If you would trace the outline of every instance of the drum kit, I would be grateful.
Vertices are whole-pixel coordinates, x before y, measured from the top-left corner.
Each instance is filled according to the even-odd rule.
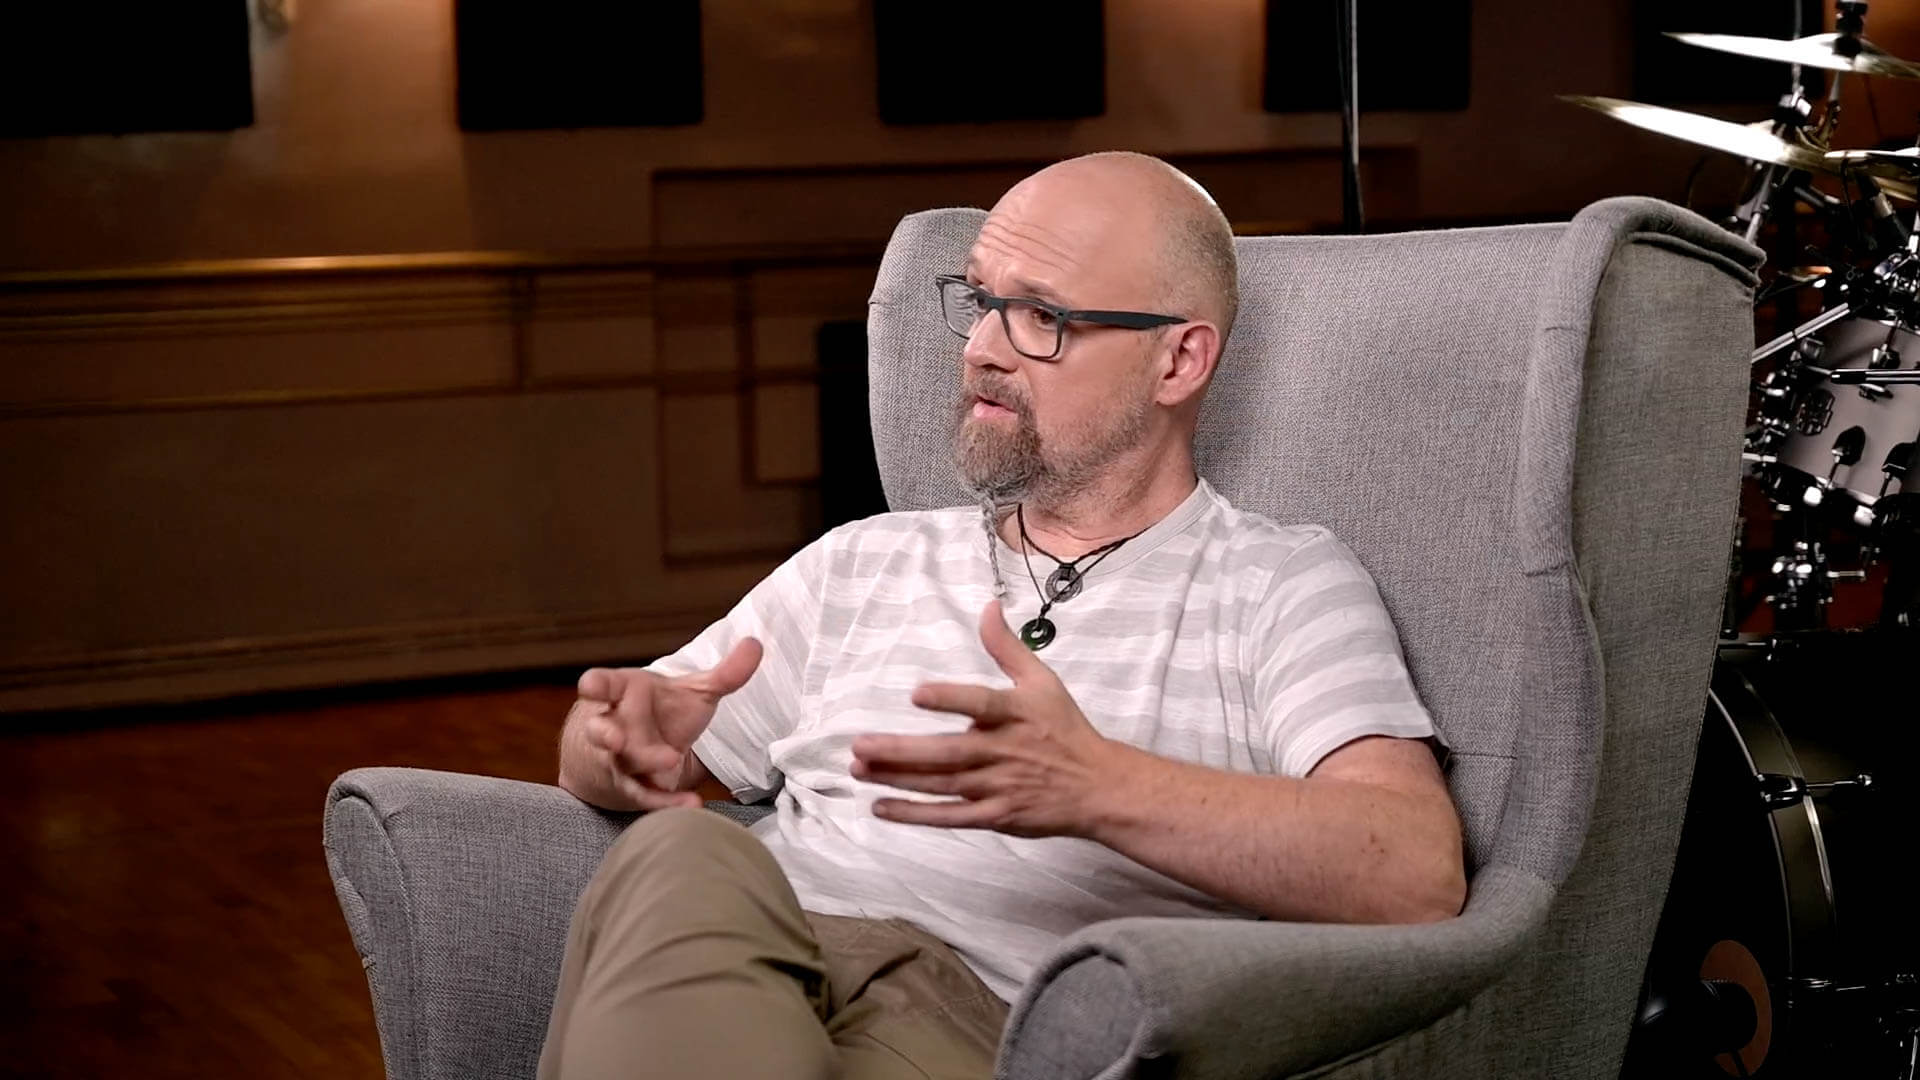
[[[1750,125],[1607,97],[1564,98],[1628,124],[1746,160],[1746,183],[1724,224],[1751,241],[1771,238],[1790,251],[1801,228],[1822,236],[1816,265],[1772,273],[1756,301],[1797,319],[1795,303],[1818,295],[1822,311],[1761,343],[1751,355],[1753,397],[1742,457],[1772,537],[1758,566],[1749,566],[1743,525],[1736,535],[1726,616],[1670,893],[1657,929],[1624,1076],[1830,1076],[1920,1079],[1920,927],[1906,910],[1904,867],[1920,773],[1920,709],[1891,679],[1920,642],[1920,298],[1920,148],[1833,149],[1844,76],[1920,80],[1920,66],[1875,47],[1864,35],[1866,2],[1839,0],[1834,32],[1784,40],[1711,34],[1671,34],[1693,46],[1792,66],[1790,86],[1766,121]],[[1845,629],[1834,626],[1835,581],[1881,582],[1877,626]],[[1835,73],[1818,105],[1803,90],[1802,69]],[[1758,614],[1772,623],[1765,635],[1741,633]]]

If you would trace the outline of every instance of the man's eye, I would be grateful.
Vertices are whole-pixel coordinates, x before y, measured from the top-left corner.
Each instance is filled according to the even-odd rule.
[[[1038,328],[1050,330],[1054,328],[1057,322],[1057,317],[1055,313],[1046,309],[1030,305],[1022,305],[1029,321]]]

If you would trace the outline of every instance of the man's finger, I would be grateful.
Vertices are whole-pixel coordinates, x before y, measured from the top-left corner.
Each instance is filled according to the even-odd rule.
[[[577,683],[577,692],[580,697],[604,704],[612,704],[618,702],[626,687],[627,680],[621,672],[613,669],[593,668],[583,673]]]
[[[621,776],[616,780],[621,790],[638,809],[645,811],[678,807],[698,808],[704,803],[697,792],[667,792],[652,788],[631,777]]]
[[[993,599],[982,611],[979,626],[979,636],[986,650],[1003,672],[1019,684],[1051,670],[1007,627],[1001,603]]]
[[[898,770],[886,771],[862,769],[857,762],[853,775],[870,782],[928,794],[966,796],[983,788],[980,776],[969,773],[936,773]]]
[[[876,770],[951,771],[981,767],[998,761],[1000,756],[986,738],[976,733],[921,736],[863,735],[856,737],[851,745],[856,767]]]
[[[705,690],[712,694],[723,696],[736,692],[750,680],[763,657],[763,647],[757,639],[748,637],[741,639],[718,665],[704,673]]]
[[[633,775],[665,772],[679,768],[683,761],[683,754],[670,746],[663,744],[630,746],[624,753],[617,753],[616,757],[623,771]]]
[[[625,741],[622,729],[603,714],[588,716],[585,722],[584,731],[590,745],[612,754],[618,754]]]
[[[997,726],[1017,719],[1008,691],[974,685],[945,683],[925,683],[913,690],[910,700],[914,705],[927,710],[955,713],[971,717],[984,726]]]
[[[977,801],[961,799],[932,802],[898,799],[877,799],[873,805],[875,815],[884,819],[901,823],[953,828],[992,828],[1007,817],[1008,808],[1000,798]]]

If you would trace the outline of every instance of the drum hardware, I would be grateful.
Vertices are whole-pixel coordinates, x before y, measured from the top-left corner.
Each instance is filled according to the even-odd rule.
[[[1920,443],[1912,442],[1896,444],[1883,461],[1882,470],[1886,478],[1882,482],[1879,492],[1880,497],[1884,498],[1890,485],[1897,482],[1902,482],[1920,456]]]
[[[1802,495],[1802,503],[1809,508],[1820,506],[1824,501],[1826,493],[1834,487],[1834,478],[1842,468],[1851,468],[1859,459],[1864,448],[1866,434],[1863,428],[1856,425],[1845,430],[1832,441],[1831,452],[1833,464],[1824,477],[1815,477],[1813,483],[1806,488]]]
[[[1635,1022],[1638,1033],[1663,1044],[1664,1052],[1678,1056],[1708,1058],[1740,1049],[1754,1039],[1759,1026],[1761,1008],[1748,988],[1731,978],[1701,978],[1680,984],[1670,992],[1650,995],[1641,1008]]]
[[[1920,289],[1912,288],[1914,258],[1904,253],[1886,260],[1871,275],[1855,275],[1840,287],[1849,293],[1844,314],[1834,309],[1755,351],[1773,362],[1756,368],[1754,418],[1748,427],[1741,461],[1756,475],[1786,529],[1772,563],[1773,581],[1768,599],[1785,628],[1810,629],[1824,625],[1834,581],[1865,580],[1865,569],[1830,570],[1824,530],[1835,527],[1858,531],[1864,565],[1912,558],[1914,545],[1890,541],[1909,528],[1914,516],[1899,509],[1914,471],[1914,444],[1920,443],[1920,367],[1913,364],[1920,320]],[[1909,625],[1898,615],[1914,603],[1890,591],[1881,600],[1888,625]]]
[[[1755,774],[1755,783],[1762,801],[1769,811],[1795,805],[1807,798],[1821,798],[1840,792],[1864,793],[1873,790],[1874,777],[1868,773],[1861,773],[1849,778],[1814,782],[1797,776],[1764,772]]]
[[[1828,309],[1792,330],[1756,348],[1750,356],[1750,366],[1775,355],[1790,346],[1808,344],[1819,347],[1819,343],[1809,336],[1832,324],[1850,316],[1852,312],[1849,304],[1841,303]]]
[[[1826,476],[1819,481],[1818,486],[1808,488],[1808,506],[1818,505],[1821,499],[1813,497],[1816,492],[1821,493],[1832,489],[1834,478],[1843,467],[1849,469],[1859,461],[1865,447],[1866,433],[1863,427],[1856,425],[1846,429],[1832,441],[1830,453],[1834,461]]]
[[[1823,369],[1813,368],[1815,372],[1825,376],[1838,385],[1854,385],[1872,388],[1896,385],[1920,383],[1920,369],[1889,371],[1876,371],[1869,369]],[[1886,395],[1868,395],[1876,398]]]
[[[1844,670],[1885,671],[1910,656],[1913,638],[1879,631],[1825,632],[1736,639],[1719,649],[1671,889],[1659,923],[1623,1077],[1920,1078],[1920,936],[1904,904],[1904,865],[1896,854],[1909,842],[1912,798],[1920,787],[1920,725],[1903,725],[1911,706],[1893,703],[1871,680],[1831,678]]]
[[[1833,571],[1829,570],[1823,545],[1813,541],[1797,540],[1791,553],[1777,557],[1770,566],[1774,586],[1762,599],[1773,608],[1776,623],[1785,628],[1797,630],[1814,629],[1825,625],[1825,612],[1832,599]]]
[[[1747,161],[1746,179],[1721,223],[1753,241],[1769,221],[1779,266],[1755,297],[1756,315],[1772,300],[1784,325],[1750,354],[1752,398],[1740,460],[1775,513],[1767,540],[1747,551],[1748,518],[1734,522],[1723,632],[1668,901],[1654,941],[1625,1076],[1920,1077],[1920,930],[1906,912],[1904,864],[1920,804],[1920,710],[1888,684],[1911,668],[1920,599],[1920,219],[1896,208],[1916,201],[1920,148],[1834,148],[1844,75],[1920,80],[1920,66],[1881,50],[1865,36],[1866,2],[1839,0],[1834,32],[1781,40],[1706,34],[1670,35],[1695,47],[1791,64],[1791,76],[1763,122],[1745,124],[1614,98],[1571,96],[1562,99],[1629,125]],[[1865,580],[1884,571],[1879,632],[1828,630],[1836,583]],[[1771,605],[1773,635],[1742,639],[1738,631],[1761,603]],[[1797,224],[1810,219],[1825,227],[1819,245],[1798,247]],[[1825,307],[1789,330],[1786,326],[1815,294]],[[1822,86],[1802,84],[1802,68],[1839,73]]]

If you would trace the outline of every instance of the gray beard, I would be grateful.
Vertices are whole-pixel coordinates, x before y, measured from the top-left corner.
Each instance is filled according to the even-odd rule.
[[[977,498],[997,504],[1019,501],[1026,497],[1046,468],[1041,456],[1039,435],[1030,415],[1024,408],[1016,409],[1016,427],[1010,431],[992,422],[972,420],[967,412],[971,405],[963,394],[953,440],[954,461],[962,481]]]
[[[1150,417],[1150,406],[1144,401],[1130,403],[1117,424],[1103,431],[1090,431],[1070,440],[1074,449],[1068,454],[1045,452],[1028,402],[1011,394],[1008,387],[996,387],[996,395],[1016,416],[1012,431],[1000,423],[971,420],[969,394],[964,388],[956,402],[952,457],[963,484],[982,502],[999,505],[1021,501],[1051,502],[1089,490],[1109,464],[1145,439]]]

